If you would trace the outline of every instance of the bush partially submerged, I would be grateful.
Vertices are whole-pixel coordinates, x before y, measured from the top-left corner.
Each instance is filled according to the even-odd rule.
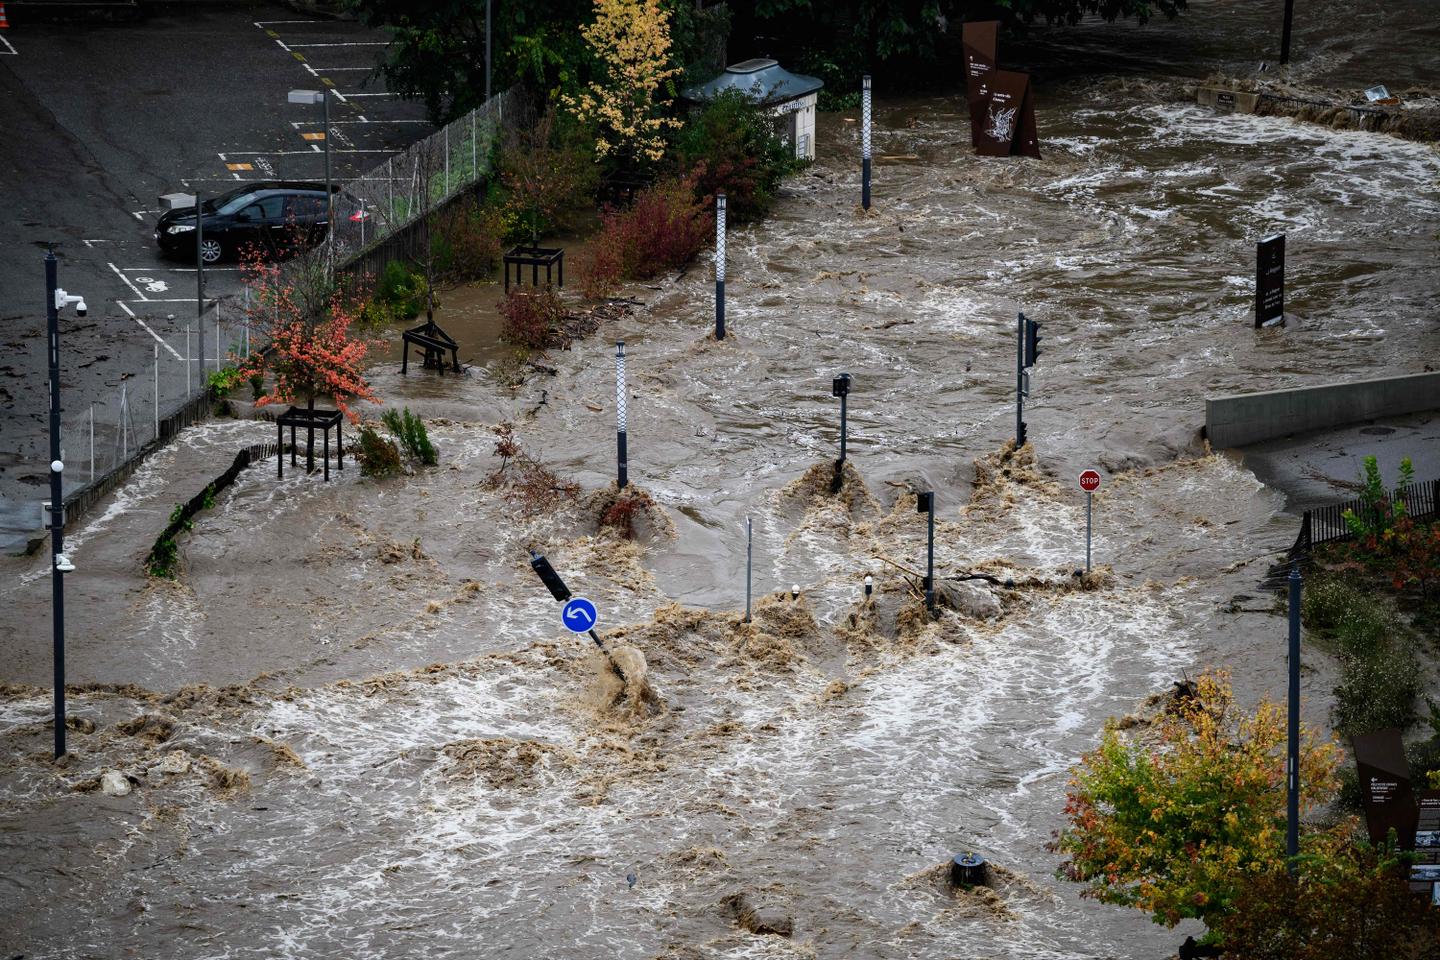
[[[396,443],[380,435],[369,422],[360,424],[359,433],[359,448],[355,454],[363,476],[382,477],[393,475],[402,471],[403,467],[398,447]]]
[[[543,349],[563,345],[561,326],[566,314],[564,306],[559,297],[551,288],[534,288],[516,287],[500,302],[499,309],[503,322],[501,337],[505,342],[534,349]]]
[[[423,421],[406,407],[399,411],[393,409],[387,410],[382,414],[382,421],[396,439],[405,455],[410,460],[425,466],[433,466],[438,462],[437,453],[428,436],[428,432]]]
[[[688,263],[705,245],[713,232],[713,214],[695,197],[693,182],[674,178],[661,181],[637,194],[634,203],[627,209],[606,211],[602,216],[602,227],[595,239],[590,260],[582,268],[582,288],[588,297],[607,296],[622,282],[647,279]]]
[[[784,176],[800,168],[806,162],[796,158],[795,149],[777,134],[773,116],[739,90],[728,90],[697,111],[678,136],[677,151],[682,167],[690,177],[696,195],[709,205],[718,191],[724,190],[727,197],[727,216],[737,224],[761,218],[767,213]]]
[[[527,516],[550,511],[563,502],[576,500],[580,491],[578,484],[561,480],[556,474],[524,452],[515,438],[513,424],[504,422],[492,428],[497,437],[494,453],[502,460],[498,468],[488,476],[485,482],[486,488],[499,490]]]

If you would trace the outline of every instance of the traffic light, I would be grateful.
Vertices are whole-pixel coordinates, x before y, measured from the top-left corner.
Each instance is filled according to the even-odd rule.
[[[1024,322],[1024,367],[1028,368],[1034,365],[1038,359],[1040,338],[1039,333],[1039,322],[1026,318]]]
[[[565,583],[543,555],[531,551],[531,566],[555,599],[560,602],[564,602],[570,599],[572,595]]]

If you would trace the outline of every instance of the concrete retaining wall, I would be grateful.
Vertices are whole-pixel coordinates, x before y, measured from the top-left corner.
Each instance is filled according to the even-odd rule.
[[[1393,377],[1324,386],[1207,398],[1205,435],[1214,448],[1238,447],[1308,431],[1385,417],[1440,409],[1440,372]]]

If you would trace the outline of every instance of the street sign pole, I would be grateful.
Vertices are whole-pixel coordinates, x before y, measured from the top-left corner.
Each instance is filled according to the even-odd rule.
[[[933,616],[935,612],[934,563],[934,492],[922,492],[917,494],[917,512],[927,514],[927,573],[924,583],[925,601],[927,612]]]
[[[1085,570],[1087,574],[1091,571],[1092,520],[1093,493],[1087,491],[1087,507],[1086,546],[1086,563]]]
[[[1098,471],[1090,468],[1079,473],[1078,484],[1087,497],[1086,516],[1086,553],[1085,573],[1091,572],[1093,517],[1093,493],[1100,488],[1102,478]]]

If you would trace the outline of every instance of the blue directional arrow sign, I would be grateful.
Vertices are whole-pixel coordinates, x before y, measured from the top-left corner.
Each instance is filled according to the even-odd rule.
[[[565,605],[562,612],[562,623],[570,631],[581,634],[588,632],[595,627],[597,620],[597,610],[594,604],[586,598],[580,597],[573,597]]]

